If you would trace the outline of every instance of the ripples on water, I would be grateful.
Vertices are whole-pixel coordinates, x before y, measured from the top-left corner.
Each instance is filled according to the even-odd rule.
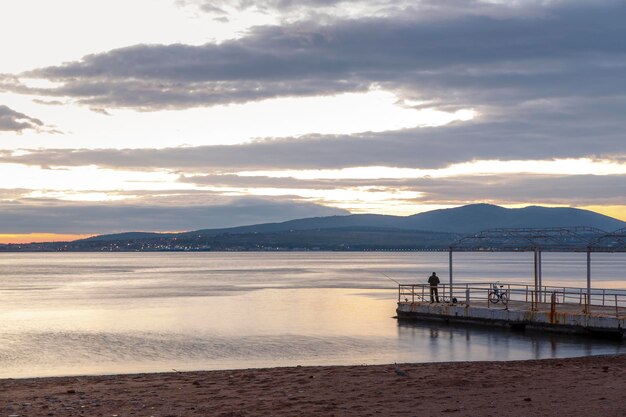
[[[447,273],[447,253],[131,253],[111,254],[89,253],[83,254],[1,254],[0,321],[0,377],[10,377],[203,369],[218,369],[269,366],[477,360],[499,360],[556,357],[622,352],[622,344],[558,335],[510,332],[505,330],[425,324],[398,323],[394,318],[396,287],[384,274],[406,283],[421,282],[434,270],[445,280]],[[455,254],[455,281],[501,281],[531,282],[532,254]],[[544,282],[549,285],[583,285],[586,274],[584,254],[544,254]],[[624,281],[625,255],[594,255],[594,286],[625,288]]]

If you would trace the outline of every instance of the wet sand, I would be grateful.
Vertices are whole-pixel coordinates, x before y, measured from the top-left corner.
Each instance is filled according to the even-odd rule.
[[[0,380],[0,416],[225,416],[489,416],[626,416],[626,355],[577,358],[503,362],[469,362],[413,364],[364,366],[291,367],[282,368],[84,377],[70,377]]]

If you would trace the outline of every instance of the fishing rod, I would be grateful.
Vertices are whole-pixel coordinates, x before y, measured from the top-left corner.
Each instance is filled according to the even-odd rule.
[[[399,285],[401,285],[400,283],[383,272],[380,273],[385,276],[385,277]]]

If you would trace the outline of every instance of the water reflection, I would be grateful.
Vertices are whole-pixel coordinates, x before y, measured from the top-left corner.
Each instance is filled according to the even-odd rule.
[[[456,324],[441,322],[420,322],[408,320],[398,320],[397,328],[399,344],[405,349],[414,352],[414,361],[477,361],[539,359],[622,353],[626,352],[626,347],[623,341],[591,338],[575,335],[543,332],[530,330],[522,331],[513,331],[506,328]]]
[[[383,273],[404,282],[423,282],[432,271],[446,271],[447,254],[435,253],[117,253],[27,254],[0,254],[0,377],[35,376],[204,369],[224,369],[271,366],[371,364],[410,362],[526,359],[624,352],[621,344],[560,335],[515,333],[502,329],[447,325],[443,323],[398,323],[394,317],[398,289]],[[526,254],[491,254],[487,256],[460,253],[455,262],[460,279],[526,279],[531,270]],[[618,282],[626,267],[626,257],[598,258],[598,282]],[[545,279],[571,280],[569,263],[579,258],[545,256]]]

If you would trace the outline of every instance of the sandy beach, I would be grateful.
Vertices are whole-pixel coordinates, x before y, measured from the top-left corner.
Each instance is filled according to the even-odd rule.
[[[296,367],[282,368],[102,376],[19,379],[0,380],[0,416],[239,416],[466,416],[626,416],[626,355],[576,358],[504,362],[472,362],[355,366]]]

